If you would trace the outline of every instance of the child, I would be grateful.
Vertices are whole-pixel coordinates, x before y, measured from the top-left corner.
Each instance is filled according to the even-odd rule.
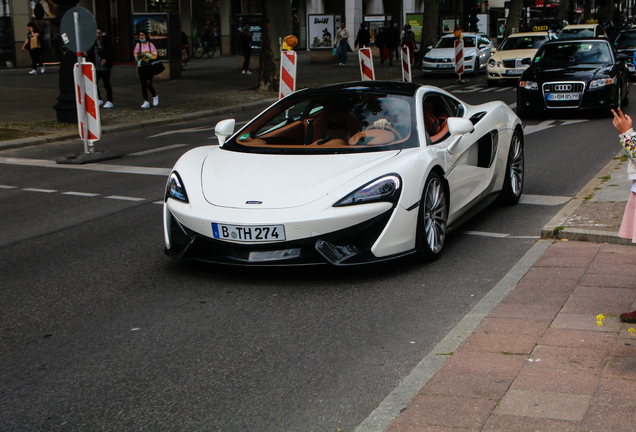
[[[628,169],[628,179],[632,179],[632,185],[630,194],[618,235],[619,237],[632,239],[632,243],[636,243],[636,163],[633,162],[636,157],[636,133],[632,128],[632,120],[630,116],[624,114],[619,107],[617,111],[612,110],[614,117],[613,124],[619,132],[620,141],[626,152],[629,158]],[[620,319],[625,322],[636,323],[636,310],[631,312],[627,312],[620,315]]]

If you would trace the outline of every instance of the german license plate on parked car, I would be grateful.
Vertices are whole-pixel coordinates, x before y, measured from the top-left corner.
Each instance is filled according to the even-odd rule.
[[[547,95],[547,100],[553,101],[564,100],[578,100],[579,98],[579,94],[577,93],[550,93],[548,94]]]
[[[506,70],[505,74],[508,75],[520,75],[526,70],[524,69],[508,69],[510,70]]]
[[[213,223],[212,224],[213,237],[218,239],[245,242],[263,242],[280,241],[285,240],[285,236],[284,225],[262,226],[238,226]]]
[[[450,68],[454,67],[454,64],[450,63],[448,64],[437,64],[437,68]]]

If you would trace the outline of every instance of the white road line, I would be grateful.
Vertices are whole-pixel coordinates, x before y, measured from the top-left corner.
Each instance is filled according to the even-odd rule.
[[[174,134],[187,133],[193,133],[211,130],[215,130],[215,126],[202,126],[204,127],[189,128],[177,130],[168,131],[150,136],[146,137],[146,139]],[[248,121],[235,122],[236,126],[242,125],[247,123]]]
[[[187,144],[174,144],[172,145],[166,146],[147,150],[133,153],[130,153],[129,156],[139,156],[158,152],[170,150],[177,148],[183,147],[189,145]]]
[[[509,107],[512,109],[516,108],[517,104],[516,101],[515,103],[509,104]]]
[[[157,201],[153,202],[153,204],[163,205],[164,203],[164,201]]]
[[[546,120],[537,125],[528,125],[524,127],[524,135],[526,135],[541,131],[556,126],[553,124],[556,120]]]
[[[495,90],[495,92],[500,92],[505,91],[510,89],[512,88],[506,87],[502,88],[500,88]]]
[[[493,88],[487,88],[479,91],[482,92],[488,92],[496,90]]]
[[[0,185],[0,189],[13,189],[17,188],[16,186]]]
[[[42,167],[64,169],[72,169],[90,171],[95,171],[116,173],[135,174],[148,175],[167,176],[171,173],[171,168],[159,168],[117,165],[97,164],[76,165],[68,164],[58,164],[53,161],[47,160],[0,157],[0,164],[19,165],[25,166]]]
[[[575,124],[583,122],[585,122],[590,121],[586,119],[582,119],[580,120],[569,120],[565,121],[560,125],[563,126],[568,125]]]
[[[68,192],[64,192],[61,194],[65,195],[80,196],[89,197],[93,197],[98,196],[100,195],[95,193],[91,193],[79,192],[70,191]]]
[[[48,193],[54,193],[58,191],[56,190],[42,189],[34,188],[24,188],[21,190],[33,192]]]
[[[145,201],[145,199],[143,198],[130,197],[122,196],[107,196],[106,199],[111,199],[129,201]]]
[[[520,204],[541,205],[551,206],[564,204],[570,201],[572,197],[562,196],[552,196],[540,195],[522,194],[519,202]]]

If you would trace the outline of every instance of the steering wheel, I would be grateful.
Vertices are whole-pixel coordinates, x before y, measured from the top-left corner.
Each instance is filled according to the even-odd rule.
[[[396,128],[393,127],[389,122],[384,119],[382,119],[375,122],[376,123],[385,120],[384,127],[376,127],[375,124],[371,124],[366,128],[362,131],[372,130],[374,129],[381,130],[387,130],[391,132],[395,135],[397,140],[402,140],[403,138]]]

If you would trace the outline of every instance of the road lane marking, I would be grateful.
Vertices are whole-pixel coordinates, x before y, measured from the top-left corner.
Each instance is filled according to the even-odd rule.
[[[78,196],[91,197],[98,196],[100,195],[95,193],[91,193],[79,192],[70,191],[68,192],[64,192],[61,194],[66,195]]]
[[[42,189],[36,188],[24,188],[21,190],[33,192],[48,193],[53,193],[58,191],[56,190]]]
[[[104,197],[107,199],[111,199],[129,201],[133,201],[135,202],[140,201],[144,201],[147,199],[143,198],[130,197],[122,196],[118,196],[114,195],[116,196],[108,196]]]
[[[541,131],[547,129],[557,126],[553,124],[556,120],[546,120],[537,125],[528,125],[524,127],[524,135],[526,135]]]
[[[541,205],[552,206],[564,204],[568,202],[573,198],[565,196],[536,195],[526,194],[522,194],[519,202],[520,204]]]
[[[2,185],[0,185],[0,189],[13,189],[17,188],[16,186]]]
[[[478,91],[483,92],[488,92],[493,91],[496,89],[492,88],[486,88]]]
[[[172,168],[160,168],[118,165],[98,164],[75,165],[69,164],[58,164],[54,161],[36,159],[14,158],[0,157],[0,164],[19,165],[23,166],[42,167],[64,169],[70,169],[90,171],[131,174],[152,175],[162,176],[167,177],[170,173]]]
[[[516,108],[517,104],[516,102],[508,105],[510,109],[512,109]]]
[[[500,92],[505,91],[513,88],[509,88],[503,87],[505,88],[501,88],[494,91],[496,92]]]
[[[177,148],[183,147],[189,145],[187,144],[172,144],[174,145],[170,145],[162,147],[137,152],[133,153],[130,153],[129,156],[138,156],[145,155],[158,152],[170,150]]]

